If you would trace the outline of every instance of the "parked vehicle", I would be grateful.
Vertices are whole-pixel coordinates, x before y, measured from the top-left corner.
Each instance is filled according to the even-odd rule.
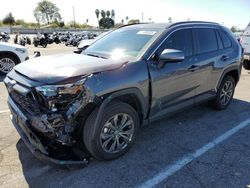
[[[77,50],[75,51],[74,52],[79,54],[83,52],[81,51],[83,51],[93,43],[106,35],[110,32],[110,31],[108,32],[104,32],[95,38],[93,39],[83,39],[80,41],[78,47],[77,45]]]
[[[60,35],[56,32],[54,32],[53,35],[53,42],[57,44],[61,43],[59,36]]]
[[[244,60],[243,65],[245,69],[250,70],[250,24],[245,30],[241,38],[241,43],[244,50]]]
[[[41,46],[45,48],[46,48],[48,44],[48,40],[45,36],[44,34],[40,34],[36,36],[35,36],[33,40],[33,43],[35,47]]]
[[[31,45],[31,40],[28,36],[24,35],[22,35],[21,37],[20,35],[19,43],[20,45],[25,46],[26,44]]]
[[[0,74],[3,75],[4,75],[8,73],[12,70],[15,65],[19,64],[19,63],[28,59],[28,52],[26,48],[22,46],[16,44],[12,44],[4,42],[0,42]]]
[[[86,163],[91,156],[101,160],[109,160],[119,157],[127,152],[134,142],[142,124],[162,118],[178,110],[207,101],[216,109],[223,110],[227,108],[232,100],[235,88],[240,78],[242,53],[240,45],[229,30],[219,24],[204,22],[193,22],[189,21],[169,24],[143,24],[126,26],[111,32],[91,45],[81,54],[70,54],[42,57],[30,60],[15,67],[8,75],[4,82],[8,89],[9,95],[8,102],[12,115],[12,121],[24,141],[33,154],[41,159],[59,164]],[[71,158],[65,157],[66,153],[72,155],[73,152],[77,157]]]
[[[8,41],[10,38],[9,34],[8,34],[4,32],[0,32],[0,43],[1,41],[4,42],[8,42]]]

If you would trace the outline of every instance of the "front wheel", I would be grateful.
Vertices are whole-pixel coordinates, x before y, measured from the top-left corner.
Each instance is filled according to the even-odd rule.
[[[134,108],[127,104],[119,101],[115,101],[106,107],[105,111],[102,117],[101,116],[100,124],[96,125],[95,121],[97,114],[98,109],[94,110],[87,120],[83,132],[83,137],[84,143],[89,152],[96,158],[102,160],[109,160],[117,158],[126,153],[129,149],[134,141],[136,137],[139,126],[139,120],[138,113],[134,109]]]
[[[10,55],[0,55],[0,74],[4,74],[5,75],[11,71],[18,62],[17,59]]]
[[[221,84],[217,92],[216,98],[211,101],[212,106],[216,109],[219,110],[223,110],[227,108],[232,100],[234,94],[235,88],[235,83],[236,85],[234,78],[231,76],[226,76],[221,83]]]

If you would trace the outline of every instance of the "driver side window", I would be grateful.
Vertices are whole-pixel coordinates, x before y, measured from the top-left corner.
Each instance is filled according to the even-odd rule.
[[[163,49],[173,49],[180,50],[184,52],[185,57],[192,56],[193,52],[192,37],[192,30],[190,29],[183,29],[176,31],[169,36],[163,45]]]

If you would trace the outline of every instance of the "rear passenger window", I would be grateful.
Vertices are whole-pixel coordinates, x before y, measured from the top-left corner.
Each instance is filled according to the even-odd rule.
[[[217,48],[217,43],[216,34],[214,29],[206,28],[198,28],[200,29],[195,29],[196,33],[198,49],[198,54],[206,53],[210,52],[215,51],[219,48]]]
[[[218,32],[218,30],[216,30],[216,35],[219,49],[223,49],[223,46],[221,38]]]
[[[179,30],[170,35],[170,36],[166,41],[164,45],[164,49],[171,49],[182,50],[184,52],[185,56],[191,56],[192,54],[192,48],[193,50],[192,43],[192,33],[191,29],[181,29],[183,30]]]
[[[221,36],[224,47],[224,48],[228,48],[231,47],[231,41],[227,35],[226,34],[226,33],[220,30],[219,29],[220,36]]]

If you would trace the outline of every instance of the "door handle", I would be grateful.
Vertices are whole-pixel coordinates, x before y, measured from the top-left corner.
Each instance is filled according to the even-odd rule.
[[[193,72],[199,69],[199,66],[195,65],[190,65],[192,66],[188,67],[188,71]]]
[[[229,59],[229,57],[225,55],[224,54],[221,58],[222,61],[225,61]]]

